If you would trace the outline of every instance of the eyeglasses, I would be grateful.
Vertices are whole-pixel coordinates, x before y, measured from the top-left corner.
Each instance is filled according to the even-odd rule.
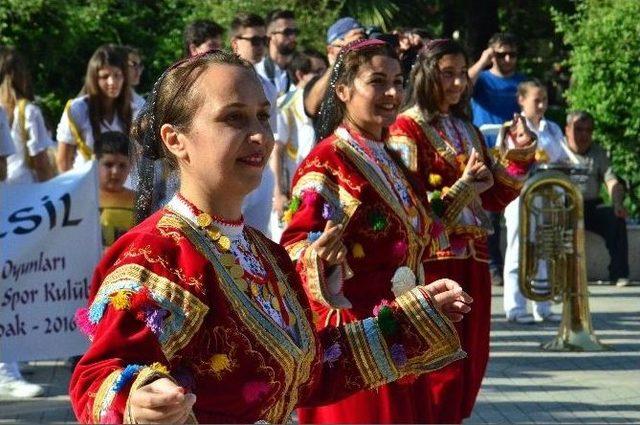
[[[300,31],[298,28],[285,28],[285,29],[278,31],[273,31],[272,34],[281,34],[285,36],[286,37],[297,35],[301,32]]]
[[[496,52],[495,54],[497,58],[503,59],[508,55],[513,58],[517,58],[518,54],[518,52],[516,51],[506,51],[504,52]]]
[[[141,62],[129,61],[128,64],[130,67],[135,69],[140,70],[144,69],[144,65]]]
[[[252,46],[257,47],[262,45],[263,46],[267,43],[268,39],[268,37],[264,36],[255,36],[249,37],[237,36],[236,38],[241,40],[245,40],[250,42]]]

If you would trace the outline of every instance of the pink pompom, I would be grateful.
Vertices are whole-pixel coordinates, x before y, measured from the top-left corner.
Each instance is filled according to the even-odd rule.
[[[316,203],[318,199],[319,195],[317,192],[309,189],[305,190],[301,193],[301,199],[304,205],[310,205]]]
[[[408,248],[406,243],[404,240],[400,240],[395,242],[392,246],[392,252],[395,258],[399,259],[399,260],[404,258],[407,252]]]
[[[264,394],[268,393],[269,389],[268,383],[263,382],[253,381],[244,385],[242,392],[244,398],[246,402],[252,403],[258,401]]]
[[[521,165],[514,162],[511,162],[506,168],[507,173],[513,176],[521,176],[525,175],[528,171],[528,166]]]
[[[89,312],[87,308],[81,308],[76,311],[74,318],[76,324],[82,333],[86,334],[90,339],[95,335],[96,325],[91,322],[89,318]]]
[[[374,307],[372,312],[373,314],[373,316],[377,317],[380,311],[383,307],[391,305],[390,304],[389,300],[383,299],[382,300],[379,304]]]

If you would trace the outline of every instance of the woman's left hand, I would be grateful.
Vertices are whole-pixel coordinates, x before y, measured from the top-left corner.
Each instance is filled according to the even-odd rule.
[[[523,148],[528,146],[537,138],[534,132],[527,126],[525,118],[520,114],[515,113],[513,119],[512,124],[509,129],[509,133],[514,143],[517,148]]]
[[[437,280],[425,286],[426,291],[431,295],[434,302],[441,312],[447,316],[452,322],[458,322],[463,319],[463,315],[471,311],[470,305],[473,301],[472,297],[467,294],[458,283],[450,279],[446,279]]]

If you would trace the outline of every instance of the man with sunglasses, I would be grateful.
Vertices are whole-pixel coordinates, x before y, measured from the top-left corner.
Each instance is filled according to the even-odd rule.
[[[295,16],[293,12],[288,10],[276,10],[269,13],[266,20],[267,24],[268,46],[268,50],[266,55],[262,61],[256,65],[256,69],[259,74],[273,84],[279,96],[287,92],[293,85],[286,69],[291,60],[292,56],[295,51],[297,43],[297,36],[299,32],[295,22]]]
[[[474,84],[471,104],[473,116],[473,124],[482,129],[483,125],[491,124],[500,125],[513,118],[513,114],[519,112],[520,108],[517,102],[517,88],[520,82],[525,81],[525,76],[516,72],[518,55],[518,50],[515,36],[509,33],[497,33],[490,38],[487,49],[483,52],[480,58],[468,71],[470,80]],[[494,234],[489,237],[490,270],[493,284],[497,286],[503,286],[502,272],[504,260],[500,249],[501,213],[489,213],[494,226]],[[485,142],[489,148],[495,147],[497,132],[495,134],[485,134]],[[484,69],[490,66],[488,70]]]
[[[278,136],[277,115],[277,103],[278,93],[276,87],[266,76],[262,75],[258,69],[258,65],[263,63],[268,39],[266,35],[267,30],[265,20],[256,14],[240,12],[232,20],[230,30],[230,44],[233,52],[254,65],[266,96],[271,105],[269,122],[277,145],[282,142]],[[260,185],[245,198],[242,208],[242,212],[246,223],[259,230],[268,237],[270,236],[269,224],[273,202],[273,194],[275,181],[273,172],[270,167],[265,167]]]

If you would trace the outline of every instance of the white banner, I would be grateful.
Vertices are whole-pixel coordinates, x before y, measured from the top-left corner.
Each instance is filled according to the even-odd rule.
[[[92,161],[75,170],[64,173],[45,183],[0,185],[0,361],[20,361],[62,358],[83,353],[87,346],[87,338],[77,330],[73,317],[78,308],[86,305],[91,277],[102,251],[99,212],[96,162]]]

